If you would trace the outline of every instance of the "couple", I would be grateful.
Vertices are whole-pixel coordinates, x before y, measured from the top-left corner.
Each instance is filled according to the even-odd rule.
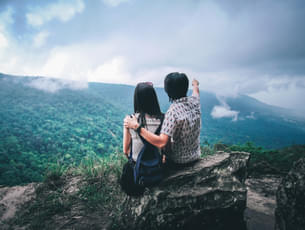
[[[200,137],[201,117],[199,93],[199,82],[195,78],[192,82],[193,89],[192,96],[187,97],[187,93],[189,85],[189,81],[187,77],[184,73],[179,73],[175,72],[167,75],[164,81],[164,88],[171,102],[171,104],[164,117],[161,112],[157,96],[152,84],[148,82],[144,83],[140,83],[136,86],[134,94],[134,115],[125,117],[124,122],[123,145],[123,151],[127,157],[132,150],[132,160],[136,163],[139,152],[143,146],[143,142],[140,136],[159,149],[161,155],[161,149],[165,149],[162,161],[166,167],[173,169],[179,169],[192,164],[200,158]],[[158,128],[161,129],[160,134],[155,134]]]

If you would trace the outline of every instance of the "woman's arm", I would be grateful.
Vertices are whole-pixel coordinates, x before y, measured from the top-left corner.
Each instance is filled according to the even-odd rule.
[[[130,152],[131,137],[128,127],[127,128],[124,124],[123,131],[123,151],[126,156],[127,158]]]
[[[167,143],[170,137],[165,134],[160,134],[159,136],[149,131],[142,127],[140,130],[139,134],[146,140],[153,145],[159,148],[163,148]],[[138,129],[140,125],[138,124],[137,119],[133,116],[132,118],[128,117],[127,116],[124,120],[124,127],[132,128],[132,129],[136,130]]]

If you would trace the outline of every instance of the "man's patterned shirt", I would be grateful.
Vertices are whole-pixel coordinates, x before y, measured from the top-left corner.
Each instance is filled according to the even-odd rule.
[[[199,158],[201,153],[200,150],[200,138],[201,118],[200,101],[199,97],[191,96],[189,97],[184,97],[173,101],[165,115],[164,121],[162,126],[161,133],[165,134],[171,137],[172,142],[171,147],[172,151],[166,156],[176,163],[186,163],[191,162]]]

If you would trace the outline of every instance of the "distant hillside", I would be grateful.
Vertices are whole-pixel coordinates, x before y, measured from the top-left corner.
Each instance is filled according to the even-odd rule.
[[[108,155],[116,151],[122,151],[122,124],[124,116],[133,112],[133,86],[96,83],[83,84],[79,82],[72,82],[40,77],[18,77],[0,74],[0,184],[16,184],[41,180],[44,170],[48,167],[56,167],[57,162],[61,164],[79,164],[87,155]],[[277,148],[293,144],[305,144],[305,124],[304,120],[294,117],[286,110],[267,105],[247,96],[240,96],[235,98],[219,99],[213,94],[201,91],[202,122],[201,139],[202,144],[221,142],[232,144],[244,143],[250,141],[267,148]],[[235,117],[212,118],[211,114],[215,106],[223,106],[230,111],[234,111]],[[162,111],[166,112],[169,105],[168,98],[163,89],[156,88]]]

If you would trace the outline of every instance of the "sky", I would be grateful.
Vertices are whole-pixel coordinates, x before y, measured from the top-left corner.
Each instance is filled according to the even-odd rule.
[[[233,97],[243,94],[251,96],[269,104],[292,109],[305,116],[304,100],[305,96],[305,0],[233,0],[229,1],[215,0],[93,0],[88,1],[80,0],[0,0],[0,73],[33,76],[43,76],[71,80],[76,80],[85,84],[89,82],[102,82],[134,85],[142,81],[151,81],[157,86],[163,86],[164,77],[171,72],[185,72],[190,79],[198,78],[201,90],[217,93],[219,98]],[[221,100],[220,107],[214,108],[215,116],[226,113],[236,120],[237,111],[231,111],[227,104]]]

